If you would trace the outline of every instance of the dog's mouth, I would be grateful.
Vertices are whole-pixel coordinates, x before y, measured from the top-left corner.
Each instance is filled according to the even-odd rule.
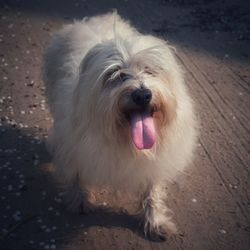
[[[131,135],[132,140],[137,149],[141,150],[148,149],[152,148],[156,141],[156,130],[153,116],[156,111],[156,107],[146,107],[148,108],[138,109],[134,109],[124,112],[125,116],[128,121],[130,125]]]

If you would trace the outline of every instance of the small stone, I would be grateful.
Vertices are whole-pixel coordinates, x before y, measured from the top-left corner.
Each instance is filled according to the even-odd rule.
[[[12,218],[13,216],[14,220],[19,221],[21,220],[21,212],[19,211],[17,211],[13,214]]]
[[[36,160],[32,163],[36,166],[40,163],[38,162],[40,161]]]
[[[57,203],[61,203],[62,201],[62,199],[60,198],[55,197],[54,199]]]
[[[196,203],[197,201],[194,197],[192,200],[193,203]]]
[[[38,218],[37,222],[40,223],[42,223],[42,219],[40,218]]]
[[[56,249],[56,245],[55,244],[51,244],[53,245],[50,245],[50,249]]]
[[[221,229],[218,231],[222,234],[226,234],[227,233],[226,230],[222,229]]]

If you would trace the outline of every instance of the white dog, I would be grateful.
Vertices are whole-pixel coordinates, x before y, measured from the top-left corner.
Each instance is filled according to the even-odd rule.
[[[48,101],[54,120],[54,126],[49,141],[50,150],[53,152],[58,180],[65,187],[67,204],[71,210],[80,210],[85,211],[90,208],[87,186],[103,187],[107,186],[135,194],[144,198],[141,202],[144,221],[144,231],[147,236],[165,238],[166,235],[176,232],[176,226],[171,220],[170,211],[165,204],[166,192],[166,187],[187,165],[191,160],[196,142],[196,121],[193,109],[193,103],[186,88],[181,70],[177,63],[170,46],[164,41],[150,35],[143,35],[123,20],[115,12],[110,14],[88,18],[65,27],[54,35],[45,53],[44,80],[46,85]]]

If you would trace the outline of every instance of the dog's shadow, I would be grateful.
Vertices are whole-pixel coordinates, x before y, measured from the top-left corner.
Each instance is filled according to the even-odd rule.
[[[105,227],[109,228],[113,227],[118,228],[126,228],[132,231],[138,235],[139,236],[143,238],[145,237],[141,230],[142,230],[142,220],[139,215],[136,215],[130,214],[125,210],[116,210],[110,207],[108,207],[96,206],[95,210],[86,214],[81,214],[83,221],[84,225],[83,228],[89,228],[93,226]]]
[[[130,214],[124,210],[114,210],[103,206],[99,207],[93,212],[86,214],[73,214],[67,211],[63,204],[60,192],[50,172],[51,158],[49,154],[46,150],[44,140],[40,140],[36,135],[36,131],[24,130],[6,126],[0,126],[0,159],[2,175],[0,182],[2,187],[1,194],[1,198],[6,202],[0,206],[1,213],[4,219],[1,219],[0,223],[3,229],[1,236],[1,240],[4,247],[14,249],[19,245],[22,246],[18,249],[25,249],[29,248],[31,243],[33,248],[39,247],[39,244],[46,243],[52,238],[63,244],[63,239],[67,239],[71,240],[89,228],[95,227],[106,228],[122,228],[127,229],[142,239],[145,239],[139,216]]]

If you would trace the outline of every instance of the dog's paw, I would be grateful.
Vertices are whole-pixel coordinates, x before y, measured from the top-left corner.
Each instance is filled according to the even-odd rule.
[[[90,203],[85,195],[80,191],[74,191],[74,193],[72,190],[65,192],[64,196],[64,200],[66,204],[67,208],[70,212],[77,213],[83,213],[83,214],[92,212],[95,210],[95,206],[91,203]]]
[[[167,218],[163,219],[165,220],[155,222],[152,218],[146,218],[144,224],[144,233],[146,237],[154,241],[164,241],[168,238],[176,234],[177,232],[177,228],[175,224]]]
[[[80,209],[79,207],[80,211],[78,211],[82,214],[85,214],[94,212],[96,210],[96,206],[91,203],[88,201],[84,199],[83,199],[81,204],[80,205]]]
[[[68,211],[75,213],[84,214],[90,213],[95,211],[95,206],[86,200],[82,197],[83,198],[79,201],[78,202],[74,201],[71,202],[67,201],[67,207]]]

